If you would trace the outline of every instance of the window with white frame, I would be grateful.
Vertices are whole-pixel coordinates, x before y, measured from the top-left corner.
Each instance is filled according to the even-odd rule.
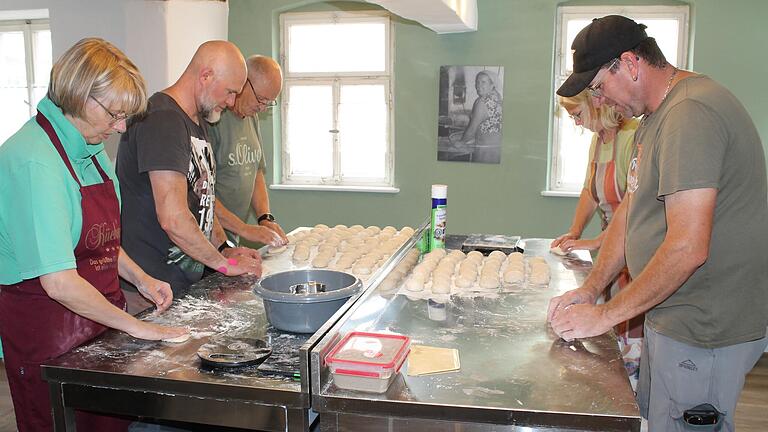
[[[307,185],[389,187],[393,186],[393,164],[391,88],[391,24],[387,14],[376,12],[320,12],[316,13],[288,13],[281,16],[281,52],[284,69],[284,88],[281,107],[282,121],[282,168],[281,183],[287,185]]]
[[[0,145],[21,127],[36,111],[37,104],[47,91],[52,59],[51,34],[47,20],[21,20],[17,21],[0,21],[0,102],[0,119]]]
[[[557,95],[554,93],[573,71],[573,62],[571,45],[578,32],[590,23],[593,18],[614,14],[626,16],[647,26],[648,35],[655,38],[666,58],[672,65],[683,68],[687,66],[689,23],[689,6],[632,6],[622,7],[600,6],[563,6],[558,9],[556,33],[556,48],[554,88],[553,142],[551,156],[548,194],[578,195],[582,189],[589,157],[588,152],[592,136],[591,132],[575,125],[568,115],[567,111],[557,103]]]

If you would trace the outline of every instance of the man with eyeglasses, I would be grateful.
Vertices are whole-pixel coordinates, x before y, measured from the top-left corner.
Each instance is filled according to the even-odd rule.
[[[756,128],[744,107],[729,91],[706,76],[678,69],[668,63],[653,38],[647,36],[644,25],[617,15],[597,19],[579,33],[573,42],[574,72],[558,90],[558,94],[569,97],[587,88],[598,103],[605,103],[642,120],[635,136],[635,149],[628,177],[628,197],[623,201],[607,231],[598,262],[581,287],[551,300],[547,316],[556,334],[568,340],[603,334],[616,324],[647,310],[638,397],[642,415],[648,419],[650,431],[682,431],[694,426],[705,426],[707,430],[734,430],[733,415],[744,380],[765,349],[768,320],[768,258],[760,251],[768,241],[768,193],[764,152]],[[597,297],[626,263],[633,281],[608,303],[595,305]]]
[[[247,58],[248,77],[242,91],[236,97],[233,106],[223,112],[219,121],[208,125],[209,133],[217,165],[217,197],[216,214],[231,241],[239,245],[240,238],[273,246],[281,246],[287,243],[286,235],[271,213],[265,178],[266,163],[262,149],[258,115],[274,107],[282,86],[282,72],[279,64],[270,57],[255,55]],[[247,224],[247,219],[252,208],[256,217],[256,224]]]
[[[206,267],[229,276],[251,273],[261,275],[261,264],[259,252],[246,248],[224,249],[226,235],[215,217],[215,209],[217,191],[216,168],[204,122],[217,120],[221,111],[232,105],[236,94],[242,90],[247,78],[245,60],[237,47],[228,41],[207,41],[198,48],[184,72],[174,84],[150,97],[146,116],[131,121],[121,140],[117,157],[117,173],[121,183],[123,236],[123,246],[152,276],[170,283],[175,295],[183,294],[188,287],[202,278]],[[128,293],[132,289],[125,284],[124,288]]]

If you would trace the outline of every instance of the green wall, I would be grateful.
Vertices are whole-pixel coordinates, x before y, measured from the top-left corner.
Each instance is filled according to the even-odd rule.
[[[395,66],[394,77],[395,105],[395,181],[401,192],[394,194],[271,190],[271,208],[285,228],[321,223],[334,224],[416,225],[428,215],[430,187],[431,183],[444,183],[449,185],[449,233],[484,232],[518,234],[529,237],[554,237],[568,228],[576,202],[575,198],[543,197],[548,169],[547,161],[550,139],[550,113],[553,108],[552,79],[555,18],[558,4],[579,5],[596,3],[583,1],[562,2],[554,0],[478,0],[479,32],[439,35],[416,23],[395,17]],[[693,69],[711,76],[725,85],[741,99],[753,117],[765,145],[768,134],[768,61],[762,53],[768,37],[765,20],[768,15],[768,0],[691,0]],[[501,65],[505,67],[502,164],[494,165],[436,161],[437,135],[438,72],[441,65]],[[260,54],[277,56],[279,41],[278,14],[288,10],[328,10],[376,7],[359,3],[319,3],[309,0],[230,0],[229,35],[245,55]],[[276,121],[270,114],[261,121],[266,155],[276,168],[274,136]],[[648,1],[614,1],[610,4],[660,4]],[[668,1],[661,4],[684,4]]]

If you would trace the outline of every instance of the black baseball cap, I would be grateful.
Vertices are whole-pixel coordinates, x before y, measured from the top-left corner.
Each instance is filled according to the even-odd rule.
[[[584,90],[594,78],[602,66],[620,55],[624,52],[632,49],[649,37],[645,31],[646,26],[621,15],[611,15],[595,19],[577,34],[571,46],[573,52],[574,70],[557,91],[558,95],[566,97],[574,96]]]

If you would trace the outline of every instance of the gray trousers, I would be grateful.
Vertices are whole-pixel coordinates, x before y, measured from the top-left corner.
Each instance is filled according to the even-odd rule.
[[[642,416],[648,419],[649,432],[706,431],[735,431],[734,415],[737,402],[744,384],[746,374],[753,368],[768,344],[768,338],[714,349],[698,348],[672,339],[656,332],[646,322],[637,395]],[[683,413],[701,404],[709,404],[722,414],[717,425],[693,426],[685,422]]]

